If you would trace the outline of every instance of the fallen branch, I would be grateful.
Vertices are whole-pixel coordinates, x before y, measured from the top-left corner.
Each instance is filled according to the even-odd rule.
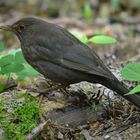
[[[39,133],[43,130],[46,125],[47,125],[48,121],[44,121],[46,122],[41,123],[28,134],[27,133],[26,140],[33,140],[38,134],[39,136]]]

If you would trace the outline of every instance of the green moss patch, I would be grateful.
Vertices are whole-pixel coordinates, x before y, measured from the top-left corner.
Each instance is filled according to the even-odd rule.
[[[3,99],[1,100],[0,105],[0,128],[3,132],[3,133],[0,139],[5,140],[25,140],[25,138],[26,134],[30,132],[33,128],[37,126],[39,122],[39,116],[40,114],[39,105],[36,98],[32,97],[31,95],[20,93],[19,95],[18,93],[15,100],[11,99],[12,101],[10,102]]]

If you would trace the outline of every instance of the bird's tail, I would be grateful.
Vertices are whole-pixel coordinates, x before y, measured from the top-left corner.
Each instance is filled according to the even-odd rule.
[[[118,79],[114,78],[116,79],[113,81],[112,80],[107,82],[107,84],[105,83],[104,85],[112,90],[116,92],[126,99],[132,103],[136,106],[140,108],[140,95],[139,94],[127,95],[123,95],[129,92],[131,91],[127,88],[126,87],[125,85],[121,83]]]

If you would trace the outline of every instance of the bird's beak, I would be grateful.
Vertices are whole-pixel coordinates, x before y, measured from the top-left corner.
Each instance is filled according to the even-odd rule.
[[[8,31],[13,31],[12,27],[9,25],[0,25],[0,29]]]

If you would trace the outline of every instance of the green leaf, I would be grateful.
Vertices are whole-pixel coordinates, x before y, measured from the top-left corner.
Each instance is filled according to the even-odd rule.
[[[0,58],[0,67],[2,67],[11,63],[12,62],[13,62],[14,55],[6,55]]]
[[[100,44],[104,45],[109,44],[115,44],[117,42],[116,39],[112,38],[114,37],[103,35],[98,35],[96,36],[95,36],[89,39],[89,42],[91,42],[95,44]]]
[[[19,63],[26,63],[26,59],[25,61],[22,51],[19,51],[15,53],[15,61]]]
[[[140,81],[140,63],[130,63],[126,65],[121,71],[121,73],[124,79],[132,81]]]
[[[0,42],[0,52],[1,52],[5,49],[4,44],[3,42]]]
[[[83,13],[83,17],[86,19],[91,19],[93,15],[93,11],[91,7],[89,2],[86,2],[84,5]]]
[[[4,91],[5,86],[1,83],[0,84],[0,94],[3,90]]]
[[[137,85],[136,87],[132,89],[129,93],[128,93],[124,95],[130,95],[138,93],[140,93],[140,85]]]
[[[25,66],[24,70],[23,70],[19,72],[18,71],[18,76],[19,80],[25,80],[26,77],[35,77],[39,75],[39,73],[28,64],[24,64],[24,68]]]
[[[15,49],[11,49],[8,53],[8,54],[13,55],[14,55],[18,52],[21,51],[21,48],[17,48]]]
[[[86,37],[85,35],[80,38],[79,39],[80,41],[86,44],[88,41],[87,35]]]
[[[1,68],[1,73],[4,74],[16,73],[23,70],[24,69],[24,65],[17,63],[13,63],[15,62],[12,63]]]
[[[86,44],[87,42],[88,44],[88,40],[89,41],[87,36],[85,35],[84,34],[81,38],[81,35],[77,32],[71,32],[72,36],[73,35],[82,42]]]

